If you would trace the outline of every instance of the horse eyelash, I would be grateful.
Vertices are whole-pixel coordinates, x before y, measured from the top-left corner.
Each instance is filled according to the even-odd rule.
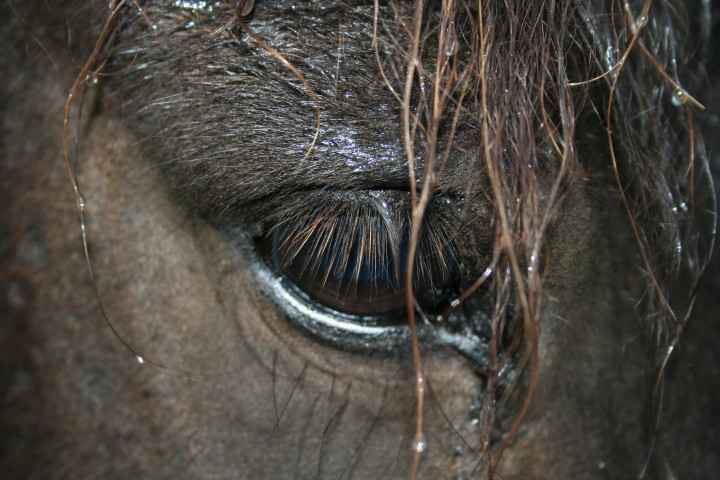
[[[378,258],[383,258],[387,253],[389,238],[387,227],[380,226],[381,219],[367,205],[335,205],[329,208],[313,207],[301,209],[275,222],[269,234],[279,234],[280,257],[285,265],[292,263],[302,250],[307,248],[310,253],[301,269],[315,275],[319,274],[323,260],[329,258],[329,265],[339,265],[341,272],[346,269],[352,260],[351,255],[355,252],[359,258],[355,261],[354,280],[358,281],[361,266],[367,259],[374,274],[379,268],[387,268],[387,265],[378,265]],[[331,269],[327,269],[324,275],[323,284],[327,281]]]
[[[304,248],[308,248],[310,253],[302,267],[303,272],[308,271],[313,275],[320,273],[322,264],[329,257],[331,266],[337,263],[343,272],[352,260],[353,252],[357,255],[352,279],[358,282],[361,266],[366,263],[374,274],[390,268],[385,260],[390,256],[398,260],[402,247],[396,239],[401,238],[407,227],[407,222],[398,222],[393,226],[389,225],[372,205],[360,203],[337,203],[329,207],[311,202],[301,206],[294,205],[266,217],[266,222],[272,226],[266,231],[269,237],[278,235],[279,256],[285,265],[292,263]],[[427,216],[416,259],[416,273],[419,278],[430,275],[434,257],[442,275],[449,274],[450,266],[458,260],[456,240],[457,235],[455,222],[439,212]],[[330,272],[329,268],[324,272],[323,285],[327,282]],[[392,227],[400,233],[391,231]]]

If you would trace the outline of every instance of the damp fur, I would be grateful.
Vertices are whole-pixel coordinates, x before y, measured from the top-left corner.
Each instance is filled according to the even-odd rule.
[[[439,190],[470,198],[481,195],[490,203],[494,242],[490,268],[497,273],[490,288],[498,293],[493,324],[502,324],[509,304],[522,312],[526,382],[518,384],[520,407],[502,436],[493,436],[495,400],[493,381],[500,359],[491,359],[484,399],[486,450],[478,453],[489,474],[522,423],[524,411],[532,400],[537,332],[543,298],[544,249],[547,233],[562,208],[567,182],[585,165],[585,151],[602,144],[607,152],[605,165],[591,165],[622,193],[637,246],[637,263],[648,283],[638,308],[655,347],[656,385],[649,399],[653,418],[660,415],[658,400],[664,367],[686,324],[698,280],[710,254],[714,218],[704,212],[714,209],[706,156],[695,124],[699,109],[689,92],[699,83],[695,61],[686,52],[697,50],[705,39],[697,37],[700,5],[678,2],[545,2],[522,5],[509,2],[377,5],[358,2],[340,6],[322,2],[294,9],[284,5],[218,3],[210,15],[152,3],[114,2],[109,7],[100,1],[94,18],[107,18],[87,29],[101,38],[77,79],[67,106],[77,106],[87,82],[97,77],[120,94],[112,107],[126,114],[146,152],[162,151],[164,162],[157,168],[174,174],[177,198],[202,217],[222,225],[236,211],[282,192],[298,192],[308,185],[351,190],[357,187],[348,176],[326,174],[328,170],[348,172],[360,167],[379,186],[402,184],[412,191],[413,242],[420,242],[430,200]],[[329,12],[347,8],[347,23],[363,18],[367,26],[338,36],[338,51],[344,55],[375,50],[377,61],[366,83],[359,82],[349,90],[358,90],[382,77],[382,92],[369,91],[360,101],[346,95],[328,73],[337,68],[340,54],[303,60],[303,34],[283,27],[288,15],[317,15],[326,6]],[[383,98],[391,90],[396,102],[377,102],[377,108],[403,125],[399,136],[394,122],[372,124],[355,115],[352,127],[382,139],[377,146],[362,146],[375,157],[398,159],[392,167],[372,163],[370,156],[357,164],[323,165],[323,152],[348,154],[353,150],[333,128],[332,120],[362,108],[370,100]],[[233,78],[247,76],[256,68],[277,69],[277,82],[257,86],[281,101],[276,105],[255,105],[257,109],[301,111],[308,121],[299,125],[244,125],[237,107],[259,92],[232,90]],[[233,157],[250,156],[298,159],[286,176],[286,164],[260,163],[250,171],[236,167]],[[475,173],[453,182],[457,150],[475,157]],[[174,86],[180,94],[172,97],[152,97],[154,83]],[[294,71],[276,57],[259,59],[266,49],[249,34],[255,35],[274,51],[280,51]],[[65,153],[72,177],[75,163],[70,142]],[[202,140],[232,136],[241,140],[232,144]],[[167,74],[146,79],[144,72],[152,68]],[[264,29],[284,32],[274,39],[264,35]],[[197,104],[209,104],[213,107],[198,113]],[[209,82],[199,65],[214,73]],[[269,175],[279,179],[273,184],[261,180]],[[217,57],[229,44],[233,53]],[[325,25],[331,33],[343,25]],[[492,342],[501,342],[499,327]],[[603,128],[579,128],[593,123]],[[481,149],[472,147],[479,137]]]

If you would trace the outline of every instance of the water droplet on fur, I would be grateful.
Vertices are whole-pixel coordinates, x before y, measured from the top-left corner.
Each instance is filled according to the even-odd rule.
[[[30,290],[27,282],[20,278],[13,278],[8,282],[5,294],[8,305],[17,310],[23,310],[27,306],[30,295]]]
[[[195,11],[207,8],[209,2],[203,1],[180,0],[176,0],[173,4],[175,7],[187,10]]]
[[[635,24],[636,28],[642,28],[647,24],[648,20],[648,16],[646,15],[641,15],[636,19]]]
[[[609,45],[606,50],[605,54],[605,58],[608,65],[612,65],[616,63],[617,53],[616,49],[611,45]]]
[[[138,355],[137,354],[136,358],[139,364],[144,364],[144,360],[142,356]]]

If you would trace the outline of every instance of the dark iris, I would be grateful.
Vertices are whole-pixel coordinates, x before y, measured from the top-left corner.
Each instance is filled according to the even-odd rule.
[[[291,288],[320,308],[356,317],[356,321],[367,324],[401,323],[406,309],[405,286],[409,248],[409,235],[407,231],[392,234],[381,217],[366,213],[360,217],[347,215],[326,219],[308,219],[289,222],[273,229],[270,235],[271,245],[271,259],[273,266],[288,282]],[[415,263],[413,285],[415,298],[423,310],[433,312],[439,309],[450,293],[451,281],[456,269],[451,245],[421,239]]]

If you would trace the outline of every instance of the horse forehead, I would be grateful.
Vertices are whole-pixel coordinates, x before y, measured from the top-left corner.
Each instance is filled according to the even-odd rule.
[[[328,14],[307,14],[310,5],[287,17],[277,13],[289,7],[283,4],[259,6],[249,25],[257,38],[244,35],[232,42],[219,42],[207,32],[213,24],[174,31],[172,27],[185,17],[172,15],[165,17],[159,28],[170,31],[169,44],[148,44],[142,49],[140,61],[133,45],[116,57],[129,59],[130,71],[120,86],[137,105],[135,134],[154,151],[173,152],[168,162],[182,185],[206,184],[224,198],[243,190],[249,198],[268,195],[268,189],[319,187],[355,188],[372,187],[408,188],[409,170],[413,167],[417,178],[421,178],[427,151],[422,130],[427,107],[419,104],[419,83],[410,95],[410,109],[403,110],[401,71],[404,67],[403,32],[374,31],[372,12],[367,6],[342,10],[315,5],[311,8]],[[475,114],[469,106],[463,106],[447,160],[443,150],[437,152],[437,165],[447,161],[441,187],[446,190],[465,191],[469,171],[481,168],[477,162],[480,137]],[[453,112],[447,112],[442,120],[439,150],[446,146]],[[413,152],[406,148],[406,137],[413,137]],[[432,45],[424,56],[432,64]]]

